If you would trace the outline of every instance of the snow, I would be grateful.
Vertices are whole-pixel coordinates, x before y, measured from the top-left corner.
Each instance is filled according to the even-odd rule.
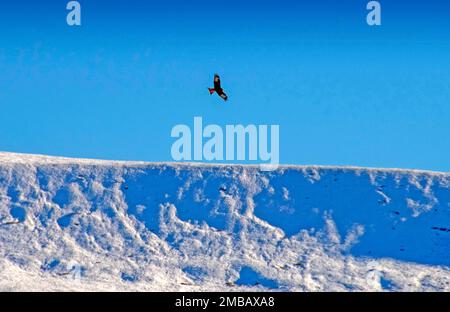
[[[261,171],[258,166],[105,161],[7,153],[0,153],[0,291],[211,291],[272,290],[295,291],[450,291],[450,230],[450,182],[450,173],[394,169],[373,169],[353,167],[283,166],[272,172]]]

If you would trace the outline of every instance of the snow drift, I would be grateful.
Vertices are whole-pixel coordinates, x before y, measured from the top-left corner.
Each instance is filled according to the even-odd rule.
[[[145,163],[84,160],[5,153],[0,153],[0,291],[27,290],[195,290],[284,290],[289,291],[450,290],[450,174],[402,170],[301,166],[286,166],[272,172],[261,172],[257,166]]]

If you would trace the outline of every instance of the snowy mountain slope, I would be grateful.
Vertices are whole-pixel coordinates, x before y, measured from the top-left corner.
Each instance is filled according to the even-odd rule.
[[[0,290],[199,290],[287,290],[291,291],[428,290],[450,291],[450,173],[379,169],[288,166],[273,172],[262,172],[257,167],[232,165],[157,164],[138,162],[119,162],[73,159],[6,153],[0,153]]]

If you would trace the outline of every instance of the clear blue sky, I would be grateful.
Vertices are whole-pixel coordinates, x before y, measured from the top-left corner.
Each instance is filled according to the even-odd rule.
[[[159,161],[171,160],[170,150],[173,140],[169,134],[174,124],[192,124],[194,116],[202,116],[206,124],[280,124],[280,159],[282,163],[414,168],[450,171],[450,2],[446,0],[416,1],[382,0],[382,27],[369,27],[366,23],[366,0],[270,1],[194,1],[80,0],[82,8],[82,27],[69,27],[66,23],[66,0],[1,1],[0,9],[0,150],[7,151],[108,159]],[[226,103],[206,92],[215,72],[220,74],[230,100]]]

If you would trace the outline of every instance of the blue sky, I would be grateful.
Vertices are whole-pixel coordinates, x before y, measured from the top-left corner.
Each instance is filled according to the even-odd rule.
[[[288,164],[309,164],[412,168],[450,171],[450,3],[446,1],[382,1],[382,27],[369,27],[366,23],[366,0],[330,1],[194,1],[80,0],[82,8],[82,27],[69,27],[66,23],[66,0],[0,3],[0,150],[7,151],[108,159],[159,161],[171,161],[171,128],[177,124],[192,124],[194,116],[202,116],[205,124],[280,124],[280,162]],[[206,92],[215,72],[219,73],[230,100],[226,103]]]

